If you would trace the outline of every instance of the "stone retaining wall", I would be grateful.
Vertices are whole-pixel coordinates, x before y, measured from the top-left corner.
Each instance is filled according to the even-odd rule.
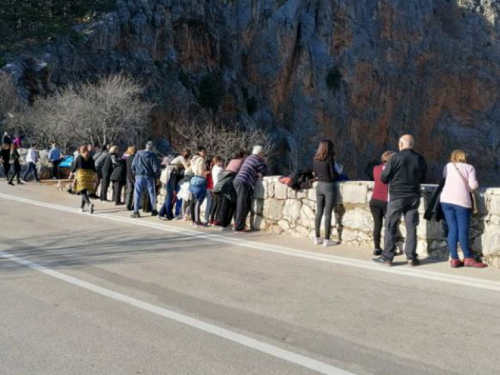
[[[254,212],[250,219],[252,227],[277,233],[300,237],[314,237],[314,221],[316,209],[316,193],[315,188],[297,192],[280,183],[277,177],[266,177],[256,188],[253,208]],[[373,222],[369,207],[373,186],[373,182],[342,182],[337,184],[337,198],[333,228],[333,238],[342,241],[345,245],[373,247],[373,238],[372,234]],[[471,237],[471,244],[473,251],[483,254],[487,262],[496,267],[500,268],[500,188],[481,189],[478,193],[478,202],[479,214],[473,217],[470,233]],[[445,239],[444,231],[440,223],[425,221],[422,216],[428,201],[436,186],[427,184],[423,189],[422,203],[419,210],[421,217],[417,232],[418,236],[418,253],[423,257],[427,256],[444,258],[449,257]],[[399,245],[404,246],[405,229],[403,222],[400,226],[400,234]]]
[[[248,224],[251,228],[297,237],[314,237],[314,225],[316,209],[316,188],[300,191],[294,191],[278,181],[278,177],[266,177],[256,185],[255,196]],[[332,223],[332,236],[334,240],[340,240],[344,245],[373,248],[373,221],[369,207],[374,182],[355,181],[337,183],[337,198],[334,219]],[[484,255],[484,260],[494,267],[500,268],[500,188],[483,188],[477,193],[479,214],[473,216],[470,232],[471,249],[476,253]],[[422,187],[423,193],[420,209],[420,223],[417,230],[418,242],[417,251],[421,257],[433,257],[447,259],[448,255],[445,234],[441,223],[427,221],[422,218],[425,208],[436,186],[431,184]],[[402,249],[404,245],[405,229],[403,221],[399,228],[400,235],[397,245]],[[162,188],[162,194],[159,198],[159,207],[163,202],[165,192]],[[323,222],[321,228],[325,228]]]

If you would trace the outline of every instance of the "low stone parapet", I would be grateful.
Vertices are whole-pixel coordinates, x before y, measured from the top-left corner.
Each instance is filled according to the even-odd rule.
[[[258,183],[255,192],[255,198],[253,208],[254,214],[250,223],[256,228],[282,234],[301,237],[314,237],[314,226],[316,207],[316,192],[315,187],[301,191],[294,191],[278,181],[278,177],[267,177]],[[374,182],[354,181],[337,183],[337,199],[332,231],[334,239],[341,240],[345,245],[373,247],[373,221],[369,206]],[[487,188],[478,190],[478,203],[479,213],[473,216],[470,232],[471,246],[473,251],[484,254],[486,262],[500,269],[500,188]],[[422,257],[426,256],[444,258],[448,257],[448,251],[446,243],[445,232],[441,223],[429,222],[423,219],[425,208],[436,186],[432,185],[425,185],[422,189],[422,202],[420,206],[420,223],[417,229],[418,241],[418,252]],[[405,229],[403,221],[399,228],[399,246],[404,247]]]

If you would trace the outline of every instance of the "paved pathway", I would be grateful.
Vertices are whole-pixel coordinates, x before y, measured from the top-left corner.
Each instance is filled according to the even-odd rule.
[[[0,311],[0,354],[1,374],[379,374],[498,374],[496,361],[499,342],[500,272],[493,270],[449,269],[446,262],[428,263],[418,268],[406,267],[402,258],[400,267],[386,268],[372,263],[370,250],[337,246],[329,248],[315,247],[307,240],[259,232],[244,236],[212,229],[194,230],[184,222],[162,222],[154,218],[130,219],[128,212],[109,204],[96,204],[97,213],[93,216],[76,212],[80,198],[37,185],[13,187],[1,183],[0,188],[0,297],[2,304]]]

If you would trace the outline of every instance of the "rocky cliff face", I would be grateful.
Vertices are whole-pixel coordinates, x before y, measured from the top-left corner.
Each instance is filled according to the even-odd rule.
[[[200,100],[205,107],[218,108],[217,115],[236,119],[272,130],[281,153],[281,166],[287,168],[308,166],[318,140],[324,136],[334,140],[339,158],[351,178],[365,178],[364,167],[387,148],[394,149],[400,134],[413,133],[417,140],[417,149],[427,157],[433,174],[437,177],[452,148],[464,148],[477,168],[481,182],[499,183],[500,112],[498,87],[500,83],[500,47],[498,42],[500,6],[496,0],[130,0],[119,0],[117,10],[91,25],[81,27],[82,41],[76,43],[54,43],[35,53],[39,70],[49,71],[51,84],[59,85],[75,79],[93,79],[102,74],[125,70],[143,79],[150,95],[160,98],[164,109],[154,116],[154,131],[162,133],[162,118],[200,111]],[[19,63],[6,66],[20,78],[23,74]],[[47,91],[47,84],[39,84],[39,92]]]

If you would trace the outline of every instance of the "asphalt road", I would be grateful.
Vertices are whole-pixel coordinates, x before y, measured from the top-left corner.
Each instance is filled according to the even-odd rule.
[[[95,217],[77,212],[78,198],[54,193],[53,189],[36,186],[8,187],[1,183],[0,195],[0,374],[218,374],[414,374],[499,374],[498,351],[500,344],[500,271],[488,270],[449,271],[446,264],[428,264],[416,270],[404,266],[388,269],[369,264],[369,252],[339,247],[318,251],[306,241],[260,233],[246,237],[209,230],[194,231],[183,222],[166,223],[150,218],[132,220],[127,213],[108,204],[98,204]]]

